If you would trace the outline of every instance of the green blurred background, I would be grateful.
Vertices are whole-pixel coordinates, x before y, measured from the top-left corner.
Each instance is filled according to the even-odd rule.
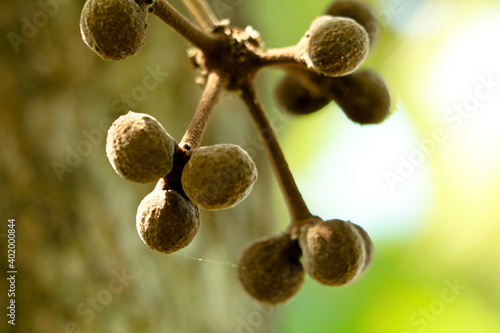
[[[266,69],[258,78],[259,92],[275,125],[295,178],[312,212],[326,219],[342,217],[363,226],[373,237],[377,253],[373,265],[361,279],[343,288],[325,287],[308,278],[298,295],[287,303],[273,308],[257,304],[239,286],[234,265],[242,249],[252,240],[285,230],[289,219],[260,142],[241,102],[227,93],[216,108],[202,144],[237,143],[252,153],[260,174],[251,196],[235,208],[215,213],[202,212],[202,226],[192,245],[168,257],[150,250],[137,236],[134,217],[138,203],[155,185],[136,185],[116,176],[105,156],[105,135],[108,124],[129,109],[154,115],[176,139],[180,140],[202,92],[186,57],[186,43],[155,17],[150,17],[146,45],[137,56],[120,62],[104,62],[81,41],[78,23],[84,0],[0,1],[0,207],[1,275],[7,277],[7,219],[16,218],[17,251],[16,326],[7,325],[6,315],[1,312],[0,332],[228,332],[327,333],[500,332],[500,63],[500,4],[495,0],[461,1],[374,0],[368,1],[382,24],[381,36],[363,67],[375,69],[387,82],[392,98],[394,114],[381,125],[361,127],[350,122],[333,103],[314,115],[295,118],[284,115],[273,99],[273,88],[282,71]],[[251,25],[260,32],[267,47],[289,46],[299,40],[313,19],[324,11],[330,1],[209,0],[220,17],[228,17],[238,26]],[[143,80],[153,71],[161,72],[154,89],[145,89]],[[6,278],[1,279],[0,308],[7,312]],[[185,14],[180,0],[171,2]]]

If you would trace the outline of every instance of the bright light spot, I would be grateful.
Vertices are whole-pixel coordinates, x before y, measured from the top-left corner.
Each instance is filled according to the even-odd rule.
[[[412,41],[412,34],[406,34],[409,39],[406,45],[409,52],[431,46],[422,62],[426,68],[411,69],[408,73],[417,73],[425,79],[425,88],[415,91],[421,98],[419,110],[408,110],[401,100],[397,107],[398,111],[381,125],[361,127],[353,124],[331,125],[344,121],[341,116],[332,112],[315,130],[323,136],[322,152],[311,159],[303,173],[297,173],[301,190],[312,212],[324,219],[339,218],[349,220],[366,228],[371,235],[377,237],[418,231],[431,220],[430,215],[435,208],[434,187],[440,184],[441,173],[449,167],[449,174],[463,176],[456,181],[465,188],[453,189],[457,191],[470,191],[486,186],[494,173],[500,168],[500,103],[500,50],[498,40],[500,33],[500,14],[489,13],[467,23],[455,22],[451,37],[441,41],[443,34],[427,35],[424,39],[420,33]],[[445,137],[444,142],[436,144],[430,153],[421,145],[437,130],[442,131]],[[419,115],[419,122],[427,121],[426,127],[416,131],[418,123],[409,116]],[[388,180],[389,173],[403,181],[394,182],[392,188]],[[463,105],[462,115],[453,111],[445,116],[456,105]],[[477,96],[477,90],[480,85],[484,86]],[[473,98],[478,100],[477,107]]]
[[[441,49],[434,50],[435,62],[430,71],[428,94],[439,100],[454,101],[461,102],[469,94],[474,93],[474,89],[478,84],[478,78],[492,76],[500,82],[500,44],[498,40],[500,32],[500,13],[493,12],[480,16],[457,29],[455,33],[443,43]]]
[[[326,142],[336,142],[332,145],[325,145],[321,154],[307,166],[307,175],[300,175],[303,194],[312,212],[324,219],[338,218],[351,221],[364,227],[373,237],[413,232],[420,225],[425,224],[426,215],[430,207],[429,202],[432,198],[428,156],[418,153],[424,158],[415,165],[410,163],[409,169],[405,161],[409,160],[412,153],[419,151],[417,136],[408,116],[408,112],[403,105],[398,105],[398,110],[381,125],[363,127],[353,124],[341,127],[334,131],[324,131],[330,133],[322,139]],[[388,172],[402,180],[391,185],[387,178]],[[346,121],[338,115],[326,123]],[[404,171],[401,177],[400,170]]]
[[[491,182],[491,178],[495,176],[500,164],[500,152],[498,148],[500,143],[500,68],[499,64],[500,54],[500,45],[497,41],[500,34],[500,12],[489,12],[472,20],[444,43],[441,49],[436,52],[436,59],[429,74],[429,90],[427,94],[431,97],[432,103],[442,110],[442,125],[449,134],[449,148],[445,153],[446,158],[453,164],[453,170],[460,176],[464,191],[479,190]]]

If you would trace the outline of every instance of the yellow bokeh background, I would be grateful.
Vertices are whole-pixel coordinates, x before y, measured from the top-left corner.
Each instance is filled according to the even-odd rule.
[[[300,314],[307,311],[298,301],[291,306],[295,312],[285,332],[406,332],[500,332],[500,244],[500,207],[497,203],[499,197],[500,143],[499,131],[500,119],[500,48],[497,42],[500,31],[500,5],[493,1],[468,2],[464,1],[402,1],[395,8],[366,66],[375,68],[383,76],[391,90],[394,113],[388,120],[374,128],[361,128],[348,122],[333,105],[327,114],[322,114],[294,126],[285,136],[286,148],[297,160],[291,165],[298,166],[298,183],[305,182],[305,197],[323,218],[341,217],[362,224],[373,236],[378,251],[373,266],[364,278],[341,291],[335,291],[310,283],[304,288],[312,290],[298,295],[317,302],[308,317]],[[452,284],[461,286],[452,301],[445,298]],[[381,2],[375,5],[386,14],[394,1]],[[322,150],[320,154],[300,160],[312,147]],[[298,146],[304,153],[294,153]],[[308,133],[305,138],[298,133]]]

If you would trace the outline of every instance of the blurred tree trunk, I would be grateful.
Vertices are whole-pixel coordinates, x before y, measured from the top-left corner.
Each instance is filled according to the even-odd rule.
[[[202,226],[194,242],[186,249],[168,256],[151,251],[138,237],[135,226],[135,213],[140,200],[154,188],[154,184],[140,185],[129,183],[114,173],[105,156],[105,139],[107,128],[113,120],[130,109],[154,115],[176,139],[180,140],[201,94],[201,89],[194,84],[194,74],[185,55],[186,43],[153,17],[148,20],[150,24],[146,45],[139,55],[125,61],[114,63],[101,61],[81,40],[78,23],[84,0],[56,4],[48,16],[39,2],[1,2],[0,7],[0,35],[13,37],[1,39],[0,70],[0,136],[2,144],[0,148],[0,207],[2,221],[0,233],[5,234],[7,219],[13,217],[17,220],[17,332],[130,332],[268,332],[279,315],[277,310],[259,305],[250,299],[239,285],[234,264],[243,248],[252,240],[276,232],[270,205],[270,172],[262,150],[253,156],[259,168],[259,179],[250,197],[236,208],[216,213],[202,212]],[[233,98],[217,107],[203,145],[226,142],[241,144],[248,149],[257,137],[242,105]],[[141,89],[145,76],[157,69],[166,74],[154,90]],[[6,268],[5,237],[2,241],[1,268]],[[39,24],[30,34],[28,22]],[[6,296],[0,302],[5,310]],[[7,324],[2,320],[0,331]]]

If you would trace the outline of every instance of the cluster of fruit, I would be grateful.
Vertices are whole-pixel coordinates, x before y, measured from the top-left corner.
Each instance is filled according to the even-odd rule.
[[[200,225],[200,217],[198,206],[208,210],[214,210],[230,208],[242,201],[250,192],[257,177],[257,169],[250,156],[240,146],[228,144],[220,144],[198,148],[191,151],[188,160],[179,148],[177,143],[154,118],[146,114],[130,112],[115,120],[108,131],[106,150],[110,162],[116,172],[127,180],[140,183],[158,182],[153,192],[146,196],[139,205],[136,221],[138,231],[143,241],[152,249],[168,254],[187,246],[193,239]],[[168,182],[169,176],[177,178],[175,182]],[[181,176],[176,172],[180,169]]]
[[[375,124],[380,123],[389,115],[390,105],[390,98],[388,90],[382,79],[375,72],[368,70],[362,70],[351,74],[353,68],[348,66],[340,67],[338,63],[334,66],[330,65],[334,49],[339,51],[339,44],[344,42],[348,50],[356,53],[356,57],[350,56],[349,65],[357,63],[351,59],[365,58],[369,48],[373,46],[378,34],[378,24],[370,10],[362,2],[350,0],[338,0],[327,9],[324,16],[317,18],[311,26],[310,31],[314,32],[310,40],[310,58],[319,74],[299,68],[293,68],[284,76],[278,84],[275,91],[277,100],[283,108],[291,114],[304,115],[315,112],[323,108],[333,100],[344,112],[349,119],[360,124]],[[356,28],[349,19],[353,20],[361,26],[366,33],[365,35]],[[355,44],[345,41],[354,36],[360,44],[356,49]],[[330,45],[331,51],[324,44]],[[341,38],[347,33],[349,37]]]
[[[373,251],[373,245],[366,231],[359,226],[346,221],[338,220],[331,220],[325,221],[315,216],[302,226],[298,239],[293,239],[288,233],[255,241],[246,248],[239,259],[239,278],[247,292],[263,303],[275,304],[284,302],[296,294],[304,281],[304,271],[317,281],[323,284],[331,286],[340,286],[353,281],[365,271],[372,261]]]
[[[195,236],[200,226],[199,207],[208,210],[231,208],[243,200],[250,192],[257,178],[256,166],[248,154],[239,146],[227,144],[200,147],[204,130],[221,90],[235,91],[244,101],[260,134],[290,213],[291,221],[285,233],[251,243],[243,252],[238,261],[238,276],[245,290],[259,301],[271,304],[282,303],[294,295],[303,283],[305,272],[322,284],[336,286],[352,282],[367,269],[373,259],[373,244],[364,229],[352,222],[333,219],[325,221],[310,212],[302,198],[270,124],[255,92],[255,77],[259,70],[268,66],[282,66],[287,72],[276,88],[277,99],[284,109],[294,114],[307,114],[317,111],[333,100],[339,105],[350,119],[361,124],[381,123],[389,114],[390,98],[384,82],[372,71],[355,72],[366,58],[378,31],[376,20],[368,8],[358,0],[337,0],[328,8],[326,15],[318,17],[297,45],[287,48],[264,50],[259,33],[249,27],[243,29],[231,26],[228,20],[218,21],[204,0],[184,0],[199,26],[192,24],[165,0],[87,0],[82,12],[80,24],[83,38],[89,47],[105,60],[121,60],[136,54],[144,44],[148,12],[153,13],[184,37],[194,48],[190,53],[192,62],[200,71],[205,88],[197,109],[181,142],[177,143],[154,118],[149,115],[131,112],[118,118],[109,129],[106,150],[109,159],[116,172],[125,179],[141,183],[157,182],[156,188],[140,202],[136,218],[137,229],[143,241],[152,249],[168,254],[187,246]]]

